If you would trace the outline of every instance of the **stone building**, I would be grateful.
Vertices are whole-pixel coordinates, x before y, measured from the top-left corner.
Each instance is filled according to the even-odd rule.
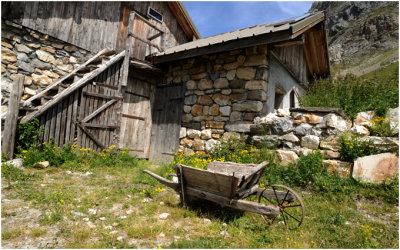
[[[201,37],[182,4],[178,2],[26,2],[2,2],[2,113],[7,112],[8,98],[19,77],[24,77],[24,88],[19,109],[19,115],[22,122],[38,118],[45,130],[41,138],[44,142],[52,139],[61,146],[71,141],[82,147],[100,149],[114,144],[120,149],[125,149],[143,158],[168,160],[180,145],[182,150],[203,151],[210,148],[217,139],[235,133],[249,133],[251,124],[255,117],[265,115],[277,108],[298,107],[297,97],[303,93],[315,77],[324,77],[330,73],[323,12],[311,13],[284,22],[259,25],[206,38]]]

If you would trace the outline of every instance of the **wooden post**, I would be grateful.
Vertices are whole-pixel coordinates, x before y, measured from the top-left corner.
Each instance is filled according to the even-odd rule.
[[[7,159],[12,159],[14,152],[15,143],[16,135],[17,121],[19,113],[19,105],[21,97],[23,91],[24,77],[22,76],[16,79],[13,84],[13,87],[11,91],[9,103],[9,107],[5,121],[4,131],[2,138],[2,153],[6,154]]]
[[[128,32],[126,40],[125,56],[122,67],[123,68],[122,73],[121,82],[120,86],[124,86],[123,87],[127,86],[127,82],[129,70],[130,56],[131,45],[133,30],[133,26],[135,17],[135,13],[131,11],[129,19]]]

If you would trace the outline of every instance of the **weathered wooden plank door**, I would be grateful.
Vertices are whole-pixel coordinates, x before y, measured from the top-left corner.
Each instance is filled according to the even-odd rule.
[[[122,107],[120,137],[119,148],[130,151],[130,153],[135,155],[140,158],[149,158],[151,128],[152,126],[152,115],[151,104],[154,98],[154,91],[155,85],[149,83],[149,82],[135,78],[130,75],[128,81],[128,83],[123,93],[124,101]]]
[[[153,123],[151,137],[150,156],[150,160],[156,160],[161,159],[162,162],[169,162],[173,154],[177,152],[179,145],[179,134],[180,130],[184,96],[184,89],[182,85],[177,85],[175,86],[158,87],[156,90],[155,100],[153,108]]]
[[[120,89],[119,82],[121,62],[118,62],[111,66],[101,74],[93,79],[93,80],[82,89],[80,105],[79,119],[77,123],[78,128],[78,146],[85,148],[89,148],[96,150],[109,147],[118,143],[119,137],[119,131],[120,125],[118,113],[122,104],[123,98]]]

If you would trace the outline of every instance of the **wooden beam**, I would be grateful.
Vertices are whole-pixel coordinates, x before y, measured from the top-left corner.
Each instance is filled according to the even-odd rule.
[[[134,11],[133,12],[134,14],[144,22],[148,25],[154,29],[155,29],[160,32],[164,33],[164,31],[163,30],[159,28],[155,25],[150,22],[145,18],[138,13]]]
[[[86,91],[82,91],[83,94],[89,96],[97,97],[105,99],[108,99],[113,100],[111,99],[119,100],[123,100],[123,97],[115,96],[111,96],[103,94],[92,92]]]
[[[161,32],[160,32],[156,34],[147,38],[147,40],[151,41],[152,40],[157,38],[162,35],[164,34]]]
[[[86,123],[82,123],[80,124],[86,127],[101,128],[108,129],[106,128],[111,129],[115,129],[121,127],[117,125],[103,124],[98,124]]]
[[[86,133],[87,136],[89,136],[89,138],[93,140],[99,147],[104,148],[106,147],[99,141],[98,141],[96,137],[86,129],[86,127],[79,123],[77,123],[77,124],[82,131]]]
[[[163,47],[156,44],[147,40],[147,39],[141,37],[133,33],[130,33],[129,36],[131,36],[138,40],[139,40],[147,44],[156,48],[160,51],[164,51],[164,48]]]
[[[165,71],[159,68],[154,66],[151,64],[134,59],[131,59],[130,64],[130,66],[134,66],[132,67],[136,68],[149,71],[153,73],[157,73],[161,74],[165,73]]]
[[[23,106],[29,106],[33,100],[40,98],[42,96],[50,90],[61,83],[65,80],[71,77],[80,70],[87,66],[89,64],[107,51],[107,49],[103,49],[98,53],[83,64],[78,67],[68,74],[63,77],[57,81],[51,84],[42,91],[39,93],[31,97],[25,101],[23,102]]]
[[[14,152],[15,143],[16,137],[16,131],[18,120],[19,109],[19,105],[21,97],[23,90],[24,80],[24,76],[19,76],[21,77],[17,77],[13,83],[13,87],[10,94],[9,102],[8,107],[9,107],[5,121],[4,130],[2,134],[2,151],[6,156],[7,159],[12,159]]]
[[[141,120],[145,121],[145,118],[144,117],[140,117],[126,114],[122,114],[122,117],[134,119]]]
[[[158,64],[178,60],[209,54],[218,53],[238,49],[259,45],[262,45],[277,42],[283,41],[291,39],[291,30],[283,30],[272,33],[269,33],[258,36],[241,39],[238,39],[217,44],[194,49],[187,50],[170,54],[158,56],[153,57],[155,64]]]
[[[293,41],[288,41],[272,44],[274,47],[283,47],[297,45],[303,45],[303,41],[299,40],[291,40]]]
[[[116,99],[112,99],[114,100],[111,100],[107,102],[100,107],[88,116],[81,120],[80,122],[85,123],[89,121],[99,114],[104,110],[111,106],[112,105],[118,101]]]
[[[29,121],[42,114],[47,110],[52,107],[60,101],[76,90],[82,87],[87,84],[88,80],[89,81],[101,73],[110,66],[121,59],[125,54],[125,51],[122,51],[122,52],[115,56],[109,61],[105,64],[104,64],[100,67],[83,78],[75,82],[62,92],[58,94],[51,100],[42,106],[38,108],[38,110],[29,114],[21,119],[21,122],[24,122]]]
[[[129,65],[131,50],[131,45],[132,39],[130,36],[131,32],[132,34],[134,24],[135,14],[134,12],[131,12],[129,18],[128,30],[128,34],[126,38],[125,56],[123,61],[121,75],[122,73],[121,82],[121,86],[123,87],[127,86],[127,82],[129,71]]]

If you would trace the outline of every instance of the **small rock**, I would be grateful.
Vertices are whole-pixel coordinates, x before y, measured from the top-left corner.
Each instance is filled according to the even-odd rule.
[[[127,213],[128,215],[132,213],[133,211],[134,210],[130,210],[126,211],[126,215]]]
[[[5,203],[10,203],[12,201],[8,199],[2,199],[2,202]]]
[[[302,147],[306,147],[312,149],[318,149],[319,145],[319,137],[317,136],[311,135],[307,135],[301,138],[301,143]]]
[[[113,231],[111,231],[110,234],[117,234],[119,232],[115,230]]]
[[[46,168],[50,165],[48,161],[44,161],[42,162],[38,162],[37,165],[41,168]]]
[[[224,230],[225,231],[222,231],[221,230],[220,235],[224,236],[228,236],[230,234],[228,232]]]
[[[113,227],[114,225],[114,227],[118,225],[117,221],[116,223],[115,221],[112,225]]]
[[[88,218],[83,218],[83,221],[87,222],[91,219]]]
[[[211,220],[206,218],[207,219],[203,219],[204,223],[208,224],[211,223]]]
[[[126,219],[128,217],[126,216],[121,216],[118,218],[122,219]]]
[[[4,163],[7,164],[11,165],[16,168],[21,169],[21,170],[24,169],[23,162],[24,161],[20,158],[16,158],[18,159],[14,159],[6,162]]]
[[[291,151],[280,150],[276,150],[278,157],[283,165],[286,165],[290,163],[296,163],[298,159],[298,158],[297,154]]]
[[[99,220],[104,221],[107,219],[104,217],[100,217]]]
[[[68,170],[67,172],[66,170],[66,174],[71,175],[72,175],[72,172]]]
[[[97,210],[95,209],[88,209],[88,213],[93,215],[97,214]]]
[[[160,237],[162,238],[166,236],[165,235],[164,233],[160,233],[159,236]]]
[[[81,216],[82,217],[87,215],[81,212],[79,212],[72,210],[74,211],[71,211],[72,214],[76,216]]]
[[[163,214],[159,215],[159,219],[164,220],[168,218],[169,217],[169,213],[161,213]]]
[[[118,242],[119,241],[121,241],[125,238],[122,236],[121,236],[117,237]]]
[[[144,203],[147,203],[151,201],[151,199],[149,198],[145,198],[141,201]]]
[[[162,205],[166,204],[163,202],[158,203],[161,205]]]
[[[227,224],[225,223],[222,224],[223,227],[227,227]]]
[[[356,134],[364,136],[369,136],[370,134],[369,130],[365,127],[363,126],[355,126],[351,128],[350,131],[352,134]]]
[[[104,229],[109,230],[111,230],[113,227],[110,225],[106,226],[104,226]]]

